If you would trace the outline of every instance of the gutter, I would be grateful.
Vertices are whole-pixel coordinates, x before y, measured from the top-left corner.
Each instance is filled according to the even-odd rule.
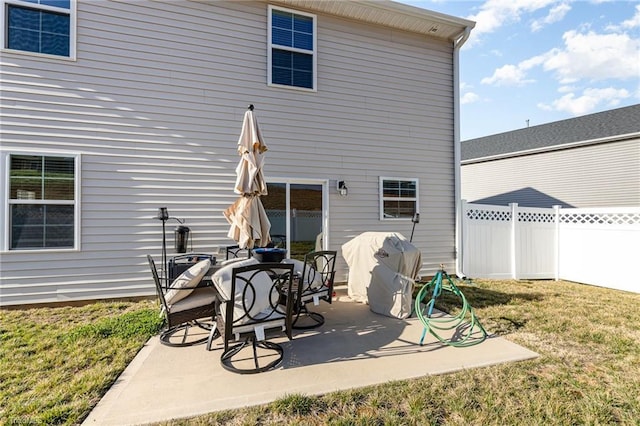
[[[462,270],[463,260],[462,222],[461,199],[461,151],[460,128],[460,113],[459,50],[467,40],[469,38],[472,27],[466,27],[458,38],[454,40],[453,61],[453,83],[454,115],[454,192],[455,214],[455,261],[456,275],[460,278],[464,278],[465,276]]]

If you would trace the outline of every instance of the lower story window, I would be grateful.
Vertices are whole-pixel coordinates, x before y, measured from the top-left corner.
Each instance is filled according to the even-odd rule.
[[[77,172],[77,156],[10,154],[9,161],[8,231],[10,250],[76,248]]]
[[[380,220],[397,219],[409,219],[413,218],[414,214],[419,212],[418,205],[418,179],[380,177]]]

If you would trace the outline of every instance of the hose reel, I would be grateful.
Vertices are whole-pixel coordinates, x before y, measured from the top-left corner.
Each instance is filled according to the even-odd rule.
[[[420,344],[421,346],[428,331],[440,342],[453,347],[466,347],[478,344],[484,341],[487,336],[487,332],[477,318],[473,309],[464,295],[449,276],[444,269],[444,265],[440,265],[440,269],[432,279],[419,290],[414,303],[414,310],[424,327],[421,335]],[[436,300],[441,296],[443,291],[449,292],[460,300],[462,307],[460,312],[456,316],[445,315],[436,318],[432,316]],[[452,330],[456,329],[452,338],[445,338],[440,335],[441,331]],[[425,304],[421,303],[430,296],[430,300]]]

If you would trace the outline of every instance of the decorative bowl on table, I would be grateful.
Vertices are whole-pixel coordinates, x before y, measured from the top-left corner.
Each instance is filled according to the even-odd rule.
[[[286,255],[286,249],[278,248],[254,248],[253,251],[253,257],[260,262],[281,262]]]

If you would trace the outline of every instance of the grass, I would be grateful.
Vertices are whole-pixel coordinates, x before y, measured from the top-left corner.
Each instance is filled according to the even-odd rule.
[[[536,425],[540,424],[569,425],[640,425],[640,295],[561,281],[498,281],[478,280],[472,283],[457,283],[487,330],[536,351],[541,356],[532,360],[332,393],[317,397],[293,394],[266,405],[226,411],[193,418],[162,423],[166,425],[256,425],[277,424],[300,425]],[[73,424],[82,420],[158,325],[156,306],[147,302],[98,304],[77,308],[36,309],[0,312],[0,419],[8,424]],[[455,300],[443,297],[441,307],[453,312],[456,308]]]
[[[79,307],[38,308],[22,310],[0,310],[0,424],[34,424],[38,425],[75,424],[87,415],[149,338],[158,332],[161,322],[155,302],[123,302],[97,303]]]

